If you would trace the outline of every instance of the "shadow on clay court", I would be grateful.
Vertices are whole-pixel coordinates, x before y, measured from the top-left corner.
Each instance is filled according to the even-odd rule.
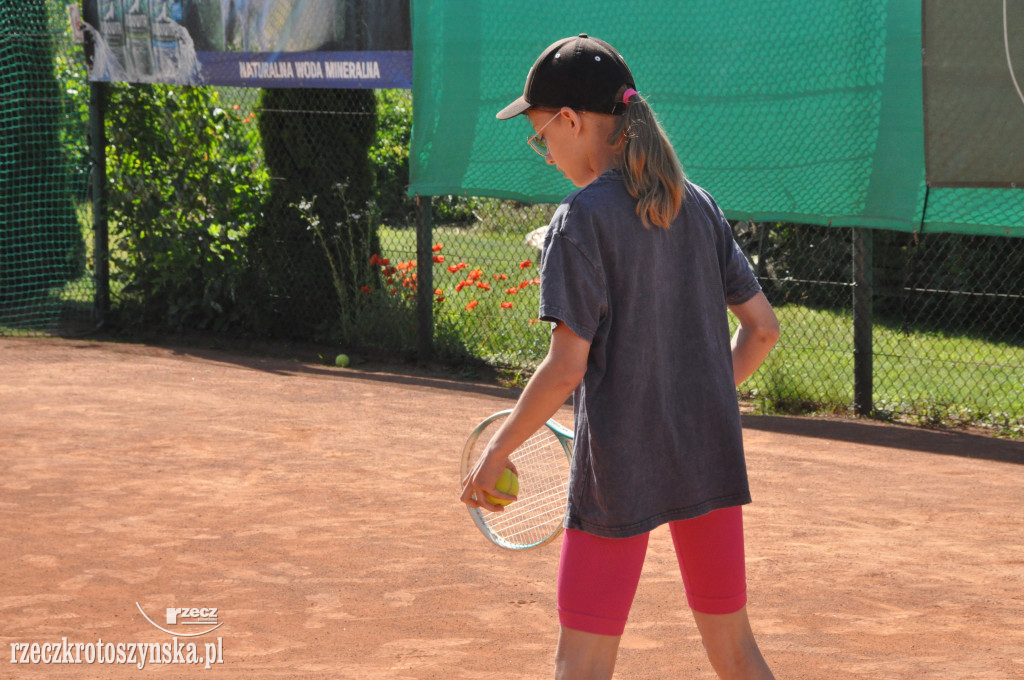
[[[922,428],[864,420],[843,420],[835,418],[812,418],[788,416],[743,415],[742,426],[747,429],[876,446],[911,450],[923,452],[1020,464],[1024,464],[1024,442],[1005,440],[965,432],[932,430]]]
[[[348,380],[356,380],[450,390],[496,397],[514,399],[521,393],[521,389],[480,382],[474,382],[429,368],[420,368],[411,363],[400,364],[372,363],[358,364],[345,369],[318,363],[315,355],[294,360],[254,355],[221,350],[184,347],[167,347],[174,355],[236,366],[283,376],[292,375],[320,376]]]

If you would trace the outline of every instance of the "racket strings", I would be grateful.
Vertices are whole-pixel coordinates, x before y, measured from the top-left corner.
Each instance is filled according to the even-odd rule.
[[[519,470],[520,490],[516,501],[507,506],[500,513],[482,512],[483,519],[495,537],[507,543],[515,545],[531,545],[545,540],[559,529],[564,516],[569,463],[560,440],[545,427],[522,445],[509,457]]]

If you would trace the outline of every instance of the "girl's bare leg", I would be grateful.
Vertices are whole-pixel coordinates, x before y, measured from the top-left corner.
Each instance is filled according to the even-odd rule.
[[[562,625],[560,633],[555,662],[555,680],[610,680],[613,674],[620,640],[620,636],[612,636],[593,634],[567,628]]]
[[[715,615],[693,612],[708,658],[719,677],[725,680],[774,680],[774,676],[765,661],[754,638],[745,607],[735,613],[723,615]]]

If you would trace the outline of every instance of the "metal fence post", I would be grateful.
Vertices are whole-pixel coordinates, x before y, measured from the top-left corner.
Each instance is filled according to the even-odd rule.
[[[94,313],[97,326],[104,323],[110,307],[109,274],[109,242],[106,191],[106,146],[105,123],[106,84],[101,82],[90,82],[89,118],[91,167],[91,185],[93,212],[94,246]]]
[[[416,196],[417,231],[417,329],[418,333],[417,356],[419,363],[429,362],[433,355],[433,269],[432,198],[428,196]]]
[[[873,327],[872,312],[873,282],[873,234],[870,229],[854,228],[852,236],[853,246],[853,323],[854,357],[854,408],[857,415],[864,416],[870,415],[873,410],[873,357],[872,334]]]

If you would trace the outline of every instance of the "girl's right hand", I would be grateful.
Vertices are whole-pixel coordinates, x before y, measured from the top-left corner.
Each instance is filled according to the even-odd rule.
[[[515,497],[499,491],[495,488],[503,472],[506,468],[519,475],[515,465],[508,459],[503,460],[494,456],[488,456],[486,452],[478,461],[475,467],[463,481],[463,491],[459,500],[469,506],[495,512],[502,512],[505,507],[487,502],[488,496],[498,499],[513,501]]]

